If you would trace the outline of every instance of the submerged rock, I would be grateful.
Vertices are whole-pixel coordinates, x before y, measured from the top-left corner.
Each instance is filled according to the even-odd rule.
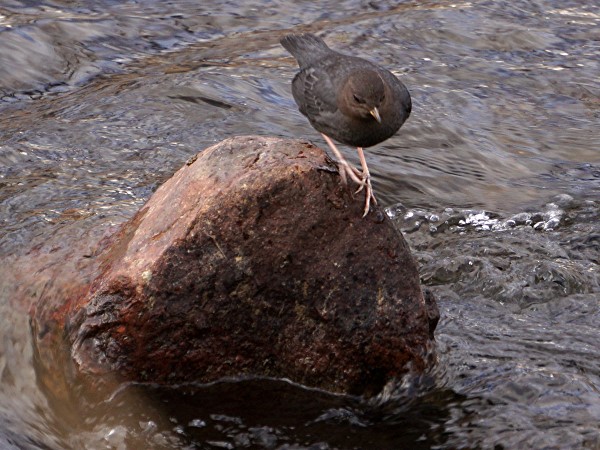
[[[170,383],[193,381],[207,382],[229,376],[255,376],[284,377],[306,385],[338,392],[365,394],[377,392],[387,381],[412,369],[422,371],[431,360],[437,312],[434,300],[425,301],[419,282],[417,267],[403,238],[383,211],[375,210],[362,219],[362,199],[341,183],[335,166],[321,150],[306,142],[260,137],[239,137],[226,140],[200,153],[158,189],[138,214],[116,234],[99,262],[100,273],[85,294],[73,300],[65,310],[65,330],[78,376],[112,373],[121,379]]]

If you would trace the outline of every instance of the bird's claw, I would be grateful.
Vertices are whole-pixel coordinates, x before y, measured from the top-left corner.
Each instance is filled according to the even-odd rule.
[[[338,167],[340,176],[344,185],[348,184],[347,183],[347,177],[349,177],[358,184],[363,184],[364,182],[362,179],[362,173],[355,168],[344,161],[339,163]]]
[[[360,193],[364,188],[365,192],[365,205],[363,217],[367,215],[370,209],[371,201],[376,205],[377,201],[374,195],[371,180],[370,174],[361,172],[355,167],[348,165],[349,166],[340,165],[340,173],[343,183],[347,184],[347,175],[349,175],[359,186],[354,195]]]
[[[371,183],[370,176],[363,150],[361,147],[357,147],[359,156],[363,170],[361,171],[348,163],[330,138],[326,134],[322,133],[323,137],[338,159],[338,169],[343,184],[347,185],[347,177],[349,177],[360,186],[355,193],[356,194],[365,189],[365,205],[363,217],[367,215],[370,209],[370,203],[372,199],[374,204],[378,204],[374,195]]]
[[[370,176],[368,173],[365,177],[363,174],[362,180],[363,182],[359,188],[356,193],[360,192],[364,187],[365,191],[365,206],[363,216],[364,217],[367,215],[370,209],[370,205],[371,199],[376,206],[377,201],[374,195],[371,183]]]

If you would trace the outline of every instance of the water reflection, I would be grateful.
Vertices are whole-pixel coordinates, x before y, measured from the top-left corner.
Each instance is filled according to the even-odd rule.
[[[410,394],[403,392],[401,401],[381,400],[364,401],[358,398],[339,396],[295,385],[284,380],[248,379],[227,381],[204,385],[185,385],[174,387],[139,384],[125,384],[104,402],[94,403],[85,413],[88,425],[74,424],[78,431],[67,438],[67,445],[74,448],[98,448],[108,445],[118,448],[265,448],[370,448],[429,448],[433,442],[444,443],[442,425],[449,417],[448,405],[459,405],[465,398],[447,390],[431,391],[431,383],[425,388],[416,380],[406,382],[413,384]],[[420,440],[424,443],[415,445]]]
[[[233,5],[227,1],[194,2],[32,1],[13,0],[0,6],[0,276],[0,446],[23,448],[385,448],[598,447],[600,370],[597,346],[600,164],[599,12],[594,2],[520,1],[403,2],[348,0],[315,3],[255,0]],[[158,186],[191,156],[211,144],[233,135],[254,134],[307,138],[324,145],[294,105],[289,89],[296,65],[276,41],[289,30],[319,32],[336,50],[354,51],[392,69],[410,89],[414,103],[413,115],[397,136],[367,153],[378,199],[391,207],[420,263],[423,281],[439,295],[442,318],[437,334],[441,361],[428,380],[404,380],[373,402],[312,391],[277,380],[251,380],[172,388],[126,384],[101,401],[89,401],[89,393],[74,391],[70,400],[55,401],[40,372],[36,376],[27,313],[29,306],[14,301],[25,288],[35,303],[47,280],[25,286],[17,268],[29,259],[52,258],[40,250],[94,241],[132,216]],[[347,148],[346,157],[357,164],[355,152]]]

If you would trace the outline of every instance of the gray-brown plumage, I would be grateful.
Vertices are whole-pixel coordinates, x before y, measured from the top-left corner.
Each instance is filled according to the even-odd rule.
[[[384,141],[394,135],[410,115],[411,107],[411,99],[408,91],[402,82],[389,71],[364,59],[339,53],[330,49],[322,39],[312,34],[290,34],[281,39],[281,45],[297,59],[300,69],[292,81],[292,93],[301,113],[308,118],[312,126],[322,134],[340,161],[340,174],[345,182],[347,175],[360,185],[359,191],[365,188],[366,196],[364,215],[368,214],[371,198],[376,202],[371,185],[370,176],[362,148],[372,146]],[[349,145],[357,147],[362,167],[362,172],[347,163],[331,139]]]

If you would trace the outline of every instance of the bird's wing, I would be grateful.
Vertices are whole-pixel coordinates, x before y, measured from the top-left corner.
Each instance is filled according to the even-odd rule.
[[[299,106],[300,112],[310,118],[314,118],[324,113],[334,113],[337,109],[336,93],[330,78],[325,71],[319,69],[314,67],[310,67],[300,71],[295,77],[292,84],[292,92],[295,99]]]

